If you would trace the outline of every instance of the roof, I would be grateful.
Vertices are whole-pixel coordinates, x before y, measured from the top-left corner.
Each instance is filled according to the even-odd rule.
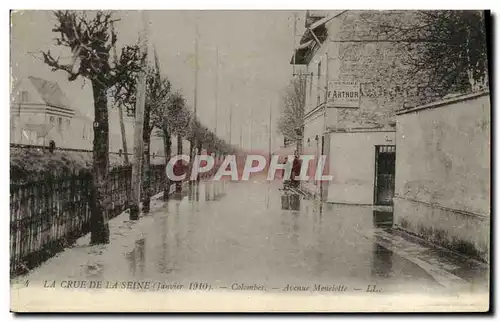
[[[309,26],[309,29],[313,30],[318,27],[325,24],[331,20],[337,17],[343,13],[347,11],[348,10],[344,10],[342,11],[336,11],[329,14],[321,19],[318,20]]]
[[[90,124],[94,123],[93,122],[91,118],[84,114],[79,111],[80,110],[74,109],[75,113],[74,114],[75,118],[82,120],[87,123]]]
[[[306,10],[305,25],[306,29],[308,27],[315,22],[323,18],[327,15],[325,11],[310,10]]]
[[[311,58],[315,48],[319,48],[319,45],[324,43],[328,36],[327,28],[325,26],[326,22],[321,24],[313,26],[314,28],[307,29],[304,33],[300,41],[299,47],[295,51],[290,63],[291,64],[303,65],[308,64]],[[319,40],[320,44],[318,44]]]
[[[314,50],[324,43],[328,38],[328,30],[325,24],[347,11],[345,10],[341,11],[337,11],[331,12],[327,15],[319,15],[312,23],[312,21],[308,24],[306,21],[306,30],[301,38],[299,46],[295,51],[292,57],[290,64],[305,65],[309,63],[313,55]],[[320,44],[317,44],[319,40]]]
[[[60,108],[71,109],[69,102],[67,98],[62,91],[57,83],[49,81],[36,77],[30,76],[28,78],[39,93],[44,101],[48,106],[58,107]]]

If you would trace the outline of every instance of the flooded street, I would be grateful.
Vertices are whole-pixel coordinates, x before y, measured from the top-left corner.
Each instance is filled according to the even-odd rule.
[[[410,291],[442,288],[432,278],[416,265],[402,258],[376,243],[358,232],[372,230],[377,226],[391,224],[387,214],[372,211],[371,207],[327,205],[320,209],[319,203],[291,194],[286,196],[277,184],[262,182],[226,183],[202,183],[180,200],[172,200],[151,215],[151,224],[135,242],[133,250],[116,259],[111,267],[102,267],[98,274],[108,279],[121,280],[158,280],[182,283],[205,282],[215,286],[231,288],[232,283],[243,283],[247,285],[263,285],[269,289],[281,289],[287,285],[312,285],[316,283],[327,285],[344,285],[351,289],[366,289],[368,285],[376,285],[386,290]],[[94,272],[89,272],[88,278],[96,277]]]
[[[424,245],[409,241],[390,229],[393,219],[390,209],[365,206],[326,204],[290,191],[284,192],[278,182],[248,181],[244,182],[202,182],[189,188],[187,184],[182,195],[172,195],[169,201],[153,200],[150,214],[144,215],[137,221],[130,221],[126,212],[110,221],[111,240],[109,244],[89,246],[89,234],[18,280],[21,286],[25,280],[45,286],[54,283],[58,285],[83,281],[102,281],[102,288],[109,289],[113,288],[140,289],[148,282],[163,291],[188,290],[226,290],[268,292],[360,293],[413,294],[420,293],[443,294],[471,293],[488,291],[488,270],[481,266],[471,266],[461,258]]]

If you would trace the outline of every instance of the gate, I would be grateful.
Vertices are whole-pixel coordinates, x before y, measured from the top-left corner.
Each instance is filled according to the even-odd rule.
[[[388,206],[393,205],[393,200],[395,188],[395,161],[396,149],[395,145],[382,145],[378,146],[375,146],[375,180],[374,205],[386,205]]]

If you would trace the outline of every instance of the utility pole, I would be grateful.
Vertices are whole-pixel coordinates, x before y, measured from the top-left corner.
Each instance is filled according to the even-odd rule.
[[[230,109],[229,113],[230,111],[229,118],[229,145],[233,144],[232,143],[232,113],[233,107],[234,106],[230,105]]]
[[[328,50],[329,48],[327,47],[325,55],[326,60],[325,73],[325,98],[323,110],[323,126],[321,146],[321,156],[323,156],[325,151],[326,128],[327,106],[328,100],[328,96],[329,74],[329,63]],[[320,201],[323,202],[324,200],[324,184],[322,180],[320,180]],[[323,167],[327,166],[326,163]],[[323,169],[319,170],[322,171]]]
[[[141,63],[143,69],[140,71],[137,86],[137,97],[135,109],[135,122],[134,145],[134,160],[132,170],[132,197],[130,211],[130,220],[138,220],[139,216],[141,189],[142,167],[143,141],[142,142],[143,132],[144,115],[146,84],[146,71],[148,44],[148,25],[149,23],[146,11],[142,11],[143,29],[141,32],[140,39],[141,52],[143,56]]]
[[[252,147],[252,105],[250,105],[249,111],[250,115],[249,120],[249,148],[251,151]]]
[[[196,120],[197,116],[197,108],[198,86],[198,80],[199,60],[198,43],[199,37],[198,20],[196,16],[195,33],[195,77],[193,107],[193,115],[191,121],[191,127],[190,150],[190,165],[189,176],[191,176],[195,154],[196,146],[195,148],[196,140],[194,130],[194,124]],[[189,180],[189,185],[192,186],[192,180]],[[197,153],[201,155],[201,147]],[[199,176],[196,181],[198,182]]]
[[[127,146],[125,130],[124,121],[123,111],[123,107],[121,103],[118,103],[118,106],[117,106],[119,114],[120,127],[122,140],[122,144],[124,155],[125,165],[129,165],[128,149]],[[116,65],[118,62],[118,60],[116,48],[116,44],[114,44],[112,49],[114,62]],[[111,29],[113,34],[115,33],[114,24],[114,22],[111,22]]]
[[[219,76],[219,49],[217,45],[216,50],[216,72],[215,91],[215,126],[214,133],[217,138],[218,109],[218,96]]]
[[[197,102],[198,104],[198,40],[199,36],[198,29],[198,20],[196,20],[196,26],[194,42],[194,96],[193,103],[194,101],[193,107],[194,111],[194,115],[196,118],[196,110],[198,107]]]
[[[242,140],[243,126],[243,122],[241,122],[240,125],[240,136],[239,145],[240,149],[243,149]]]
[[[198,87],[198,76],[199,64],[199,60],[198,55],[199,57],[198,46],[199,35],[198,24],[198,20],[196,21],[195,32],[195,75],[194,94],[194,98],[193,102],[194,102],[193,106],[194,112],[194,119],[196,119],[197,115],[197,107]]]
[[[272,147],[272,142],[271,138],[272,134],[272,102],[270,103],[269,114],[269,124],[268,133],[269,139],[268,137],[269,143],[269,165],[271,161]]]
[[[295,11],[293,15],[294,20],[293,25],[293,66],[293,76],[295,76],[296,55],[296,32],[297,18],[297,14]]]

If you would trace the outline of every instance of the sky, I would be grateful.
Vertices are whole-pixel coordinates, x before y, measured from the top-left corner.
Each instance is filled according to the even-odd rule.
[[[292,67],[289,63],[293,50],[293,11],[159,11],[147,11],[145,16],[149,23],[149,51],[151,59],[154,45],[158,54],[162,73],[170,79],[174,89],[182,92],[186,98],[189,106],[193,106],[195,82],[195,44],[196,26],[198,26],[198,60],[199,64],[197,114],[202,123],[213,130],[217,123],[217,135],[229,141],[230,108],[232,108],[232,144],[239,144],[241,134],[244,148],[267,149],[269,145],[269,118],[271,114],[272,149],[282,144],[281,139],[276,133],[276,121],[280,113],[281,97],[292,76]],[[51,30],[55,23],[52,11],[25,11],[13,13],[11,21],[11,71],[14,79],[30,76],[36,76],[57,82],[68,97],[73,107],[93,119],[92,91],[89,83],[80,78],[70,84],[64,72],[53,72],[42,62],[40,51],[49,49],[63,60],[69,58],[69,53],[54,45],[55,34]],[[121,20],[115,24],[118,35],[118,46],[137,43],[143,15],[140,11],[115,11],[115,16]],[[110,114],[110,132],[119,133],[119,128],[116,111],[112,110]],[[305,12],[298,12],[298,17],[302,18]],[[303,18],[296,23],[303,25]]]

